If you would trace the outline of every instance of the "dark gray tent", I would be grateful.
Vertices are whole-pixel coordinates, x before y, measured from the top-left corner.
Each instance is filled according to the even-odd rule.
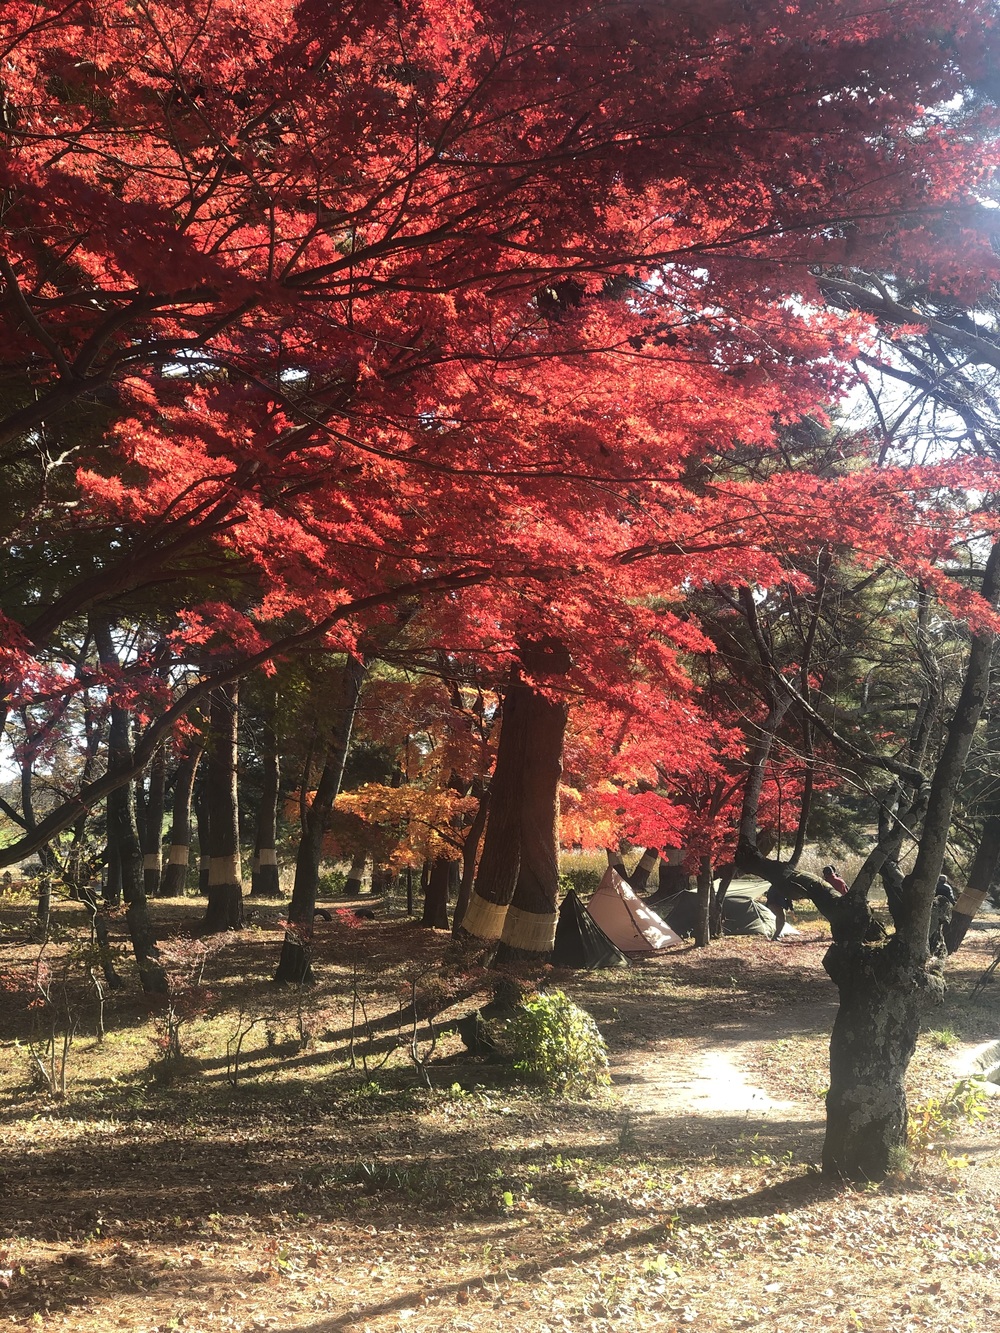
[[[777,922],[773,913],[747,891],[730,889],[723,901],[723,933],[734,935],[760,935],[772,940]],[[698,915],[698,894],[693,891],[684,891],[660,900],[652,905],[672,929],[682,936],[695,934]]]
[[[551,961],[553,966],[580,969],[599,969],[627,965],[627,958],[597,925],[585,909],[575,891],[569,890],[560,908]]]

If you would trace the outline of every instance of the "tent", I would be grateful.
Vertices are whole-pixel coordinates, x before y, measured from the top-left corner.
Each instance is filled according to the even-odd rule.
[[[559,912],[551,961],[553,966],[583,969],[599,969],[619,966],[627,963],[625,956],[588,914],[575,891],[569,890]]]
[[[762,935],[769,939],[774,937],[777,922],[774,913],[763,903],[756,900],[751,893],[730,890],[723,901],[723,925],[724,933],[746,935]]]
[[[723,901],[723,926],[725,935],[760,935],[770,940],[774,937],[776,919],[770,909],[754,898],[752,892],[730,889]],[[693,891],[683,891],[656,902],[656,908],[671,928],[682,936],[694,934],[698,917],[698,894]],[[792,928],[786,927],[790,934]]]
[[[654,912],[643,903],[613,867],[609,866],[587,906],[588,913],[609,939],[624,953],[638,953],[655,952],[680,942],[678,935]]]

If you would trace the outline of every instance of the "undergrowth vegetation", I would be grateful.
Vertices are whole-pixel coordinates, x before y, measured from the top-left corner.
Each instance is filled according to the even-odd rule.
[[[512,1047],[512,1062],[514,1069],[551,1091],[573,1095],[584,1095],[598,1087],[609,1083],[607,1049],[598,1027],[593,1018],[560,990],[528,998],[521,1005],[509,1028]]]

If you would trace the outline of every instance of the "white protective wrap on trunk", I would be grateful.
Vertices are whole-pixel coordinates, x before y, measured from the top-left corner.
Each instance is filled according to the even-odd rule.
[[[515,949],[540,953],[550,952],[553,946],[557,921],[555,912],[543,913],[533,913],[511,906],[507,911],[501,937],[503,944]]]
[[[467,911],[461,923],[462,928],[476,937],[487,941],[500,939],[508,909],[508,905],[489,902],[473,892]]]
[[[241,880],[241,870],[239,854],[230,856],[211,857],[209,863],[209,875],[208,880],[209,886],[240,884]]]

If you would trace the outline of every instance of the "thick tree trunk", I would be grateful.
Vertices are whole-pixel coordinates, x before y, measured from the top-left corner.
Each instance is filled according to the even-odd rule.
[[[468,904],[461,921],[461,932],[482,941],[493,942],[499,940],[508,906],[513,896],[520,866],[521,777],[527,742],[527,687],[522,684],[516,668],[512,668],[509,687],[504,701],[496,765],[490,787],[490,799],[482,852]]]
[[[625,876],[633,890],[638,894],[644,893],[653,871],[656,867],[660,854],[657,848],[649,847],[644,850],[640,859],[629,876]]]
[[[955,799],[988,690],[994,635],[979,632],[972,637],[963,685],[931,783],[915,865],[901,886],[895,933],[885,945],[866,948],[853,930],[850,938],[836,938],[823,963],[838,986],[844,1020],[838,1017],[831,1046],[831,1070],[824,1172],[855,1178],[877,1178],[892,1167],[892,1154],[906,1143],[906,1108],[901,1084],[913,1052],[921,1011],[928,997],[941,998],[945,987],[940,971],[928,970],[930,925],[936,885],[943,864]],[[1000,596],[1000,541],[992,547],[984,575],[981,595],[993,607]],[[844,903],[848,912],[856,895],[852,889]]]
[[[186,890],[190,852],[192,798],[196,775],[203,750],[203,742],[199,739],[185,751],[180,761],[175,775],[167,860],[161,879],[159,889],[159,896],[182,896]]]
[[[342,676],[340,695],[330,731],[326,760],[313,800],[307,811],[299,843],[293,888],[288,915],[289,923],[275,976],[278,984],[307,984],[312,983],[311,946],[324,838],[335,800],[340,790],[365,670],[364,661],[348,655]]]
[[[615,870],[622,879],[628,881],[628,871],[622,854],[620,849],[610,848],[605,849],[607,861],[609,868]]]
[[[482,854],[474,887],[461,931],[484,942],[502,941],[502,956],[539,958],[551,950],[556,924],[558,893],[558,785],[562,769],[562,749],[568,706],[542,693],[513,667],[505,705]],[[564,645],[555,639],[523,644],[519,654],[525,669],[535,679],[564,676],[572,665]]]
[[[422,926],[446,930],[449,929],[448,910],[448,892],[453,862],[438,857],[432,865],[424,894],[421,922]]]
[[[43,934],[47,935],[51,908],[51,879],[49,875],[43,873],[38,882],[38,890],[36,908],[36,923]]]
[[[205,794],[209,817],[208,902],[202,927],[211,934],[240,929],[244,926],[241,858],[239,840],[237,771],[238,717],[238,686],[235,682],[215,689],[210,698],[209,735],[207,749],[207,789]]]
[[[833,945],[823,961],[841,996],[830,1045],[830,1085],[826,1100],[827,1120],[822,1162],[824,1174],[858,1180],[877,1180],[902,1165],[907,1133],[907,1109],[904,1080],[914,1050],[922,1015],[929,1001],[943,997],[944,985],[939,974],[926,972],[923,956],[913,956],[896,936],[883,945],[874,947],[856,943]]]
[[[278,896],[280,889],[276,845],[277,817],[280,786],[280,763],[277,739],[273,722],[269,719],[264,722],[262,730],[262,789],[256,831],[251,896]]]
[[[504,918],[497,962],[543,957],[552,951],[558,914],[559,868],[558,820],[559,816],[559,783],[562,772],[563,743],[568,713],[567,704],[532,690],[529,701],[528,742],[525,753],[521,792],[520,863],[512,900]]]

